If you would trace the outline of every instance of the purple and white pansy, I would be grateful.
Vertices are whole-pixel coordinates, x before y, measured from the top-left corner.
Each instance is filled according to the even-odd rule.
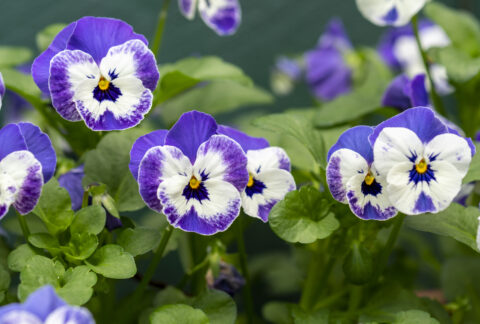
[[[139,183],[140,194],[147,205],[153,210],[165,214],[170,224],[185,231],[194,232],[204,235],[211,235],[227,229],[239,214],[241,206],[241,194],[248,183],[247,159],[240,145],[225,135],[217,135],[217,123],[210,115],[196,111],[192,111],[182,115],[175,125],[169,131],[159,130],[141,137],[134,143],[131,152],[130,170]]]
[[[420,74],[411,79],[407,75],[401,74],[392,80],[384,94],[382,100],[382,105],[399,109],[400,110],[405,110],[409,108],[420,106],[429,106],[429,96],[425,84],[425,74]]]
[[[247,168],[249,175],[248,183],[242,194],[242,206],[245,213],[250,216],[259,218],[264,222],[268,221],[269,212],[278,201],[282,200],[289,191],[295,190],[296,187],[294,179],[290,172],[291,167],[289,158],[287,154],[282,148],[276,147],[271,147],[265,139],[252,137],[230,127],[224,126],[218,126],[218,133],[225,135],[231,138],[241,145],[246,154],[248,161]]]
[[[145,37],[134,32],[131,26],[120,20],[108,18],[84,17],[70,24],[61,31],[46,50],[32,64],[32,75],[36,83],[45,94],[51,97],[53,106],[62,117],[71,121],[83,120],[90,129],[98,131],[107,130],[119,130],[136,126],[150,109],[152,104],[152,92],[156,87],[159,77],[159,73],[154,55],[148,48]]]
[[[357,217],[367,220],[386,220],[396,215],[397,211],[390,202],[386,193],[386,174],[379,171],[374,162],[372,148],[367,138],[373,133],[373,128],[366,126],[358,126],[348,130],[342,134],[337,142],[328,152],[328,162],[326,171],[327,183],[334,199],[340,202],[349,204],[351,210]]]
[[[208,27],[215,31],[218,35],[223,36],[234,34],[239,26],[241,21],[241,9],[239,0],[178,0],[179,7],[181,12],[186,18],[190,20],[194,19],[197,8],[202,19]]]
[[[5,85],[2,74],[0,71],[0,109],[2,106],[2,100],[6,90]]]
[[[25,302],[21,304],[17,303],[10,304],[0,307],[0,323],[5,324],[96,324],[89,310],[83,307],[73,306],[69,305],[57,295],[52,286],[45,286],[38,289],[29,296]]]
[[[422,9],[428,0],[356,0],[357,7],[363,16],[372,23],[379,26],[384,26],[388,25],[395,26],[402,26],[407,24],[412,18],[416,14]]]
[[[402,113],[379,124],[374,130],[369,139],[373,147],[375,165],[377,170],[386,177],[386,191],[393,206],[405,214],[412,215],[428,212],[435,213],[443,210],[448,207],[460,191],[463,178],[467,173],[475,148],[471,140],[463,138],[456,132],[443,123],[430,108],[419,107],[408,109]]]
[[[8,124],[0,130],[0,217],[3,217],[8,211],[11,205],[22,215],[30,212],[35,208],[40,196],[43,184],[49,180],[53,175],[56,167],[56,155],[48,136],[41,131],[37,126],[29,123],[20,123],[16,124]]]

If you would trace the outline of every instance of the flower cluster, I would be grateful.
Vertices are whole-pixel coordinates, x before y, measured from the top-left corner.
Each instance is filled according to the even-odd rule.
[[[460,191],[463,178],[466,174],[475,149],[471,140],[461,137],[458,132],[450,128],[439,119],[431,109],[422,107],[408,109],[408,110],[380,124],[374,128],[359,126],[346,131],[329,151],[327,171],[327,179],[330,190],[335,199],[344,203],[348,202],[353,213],[363,219],[384,220],[395,216],[397,210],[408,215],[413,215],[428,212],[435,213],[446,209]]]
[[[108,18],[84,17],[70,24],[59,33],[50,45],[32,64],[32,77],[43,93],[51,98],[53,106],[62,117],[70,121],[84,121],[89,128],[96,131],[125,129],[137,125],[151,108],[152,102],[152,92],[155,88],[159,78],[159,74],[154,55],[147,47],[147,41],[144,36],[134,33],[131,26],[122,21]]]
[[[59,297],[51,286],[45,286],[33,292],[23,304],[14,303],[0,307],[0,323],[7,324],[43,324],[94,324],[95,322],[91,314],[86,308],[69,305]]]
[[[241,21],[241,8],[238,0],[178,0],[179,7],[181,12],[186,18],[190,20],[194,19],[197,8],[204,23],[218,34],[218,35],[223,36],[234,34],[239,26]]]
[[[39,199],[43,184],[49,180],[53,175],[56,167],[56,155],[48,136],[41,131],[37,126],[29,123],[20,123],[16,124],[9,124],[0,130],[0,217],[3,217],[8,211],[11,205],[21,214],[27,214],[33,210]]]
[[[193,231],[207,236],[227,229],[239,214],[242,204],[246,213],[266,221],[270,210],[277,201],[281,200],[288,191],[295,188],[293,178],[288,171],[290,167],[289,160],[284,151],[278,148],[270,147],[264,139],[253,138],[231,128],[217,125],[212,116],[196,111],[183,114],[170,130],[158,130],[141,137],[134,143],[131,152],[130,170],[139,183],[140,194],[147,205],[153,210],[165,214],[170,224],[185,231]]]

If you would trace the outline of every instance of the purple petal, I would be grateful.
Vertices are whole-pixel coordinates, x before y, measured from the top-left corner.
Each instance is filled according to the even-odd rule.
[[[189,158],[192,164],[193,164],[196,158],[198,148],[203,143],[208,140],[211,136],[216,134],[217,130],[217,125],[213,117],[204,113],[196,111],[192,111],[183,114],[168,133],[165,139],[165,145],[169,145],[177,147]]]
[[[19,151],[11,154],[15,154],[14,161],[16,165],[27,168],[25,177],[20,181],[22,181],[17,193],[15,201],[13,205],[18,212],[23,215],[27,214],[33,210],[38,202],[44,182],[41,170],[41,164],[34,158],[32,154],[27,151]],[[10,154],[7,159],[12,156]],[[6,160],[5,158],[2,163]]]
[[[189,19],[193,19],[195,15],[197,0],[178,0],[179,9],[184,16]]]
[[[73,50],[80,50],[91,55],[97,64],[99,64],[101,60],[107,53],[110,48],[117,45],[120,45],[132,39],[138,39],[147,45],[149,44],[144,36],[134,32],[132,26],[118,19],[95,17],[83,17],[76,22],[76,26],[68,41],[66,49]]]
[[[340,51],[334,48],[318,48],[305,53],[306,75],[307,83],[315,95],[317,97],[324,100],[331,100],[342,94],[350,92],[352,80],[352,71],[346,64]]]
[[[409,97],[405,92],[406,88],[408,88],[410,81],[407,76],[402,74],[393,79],[387,88],[382,99],[382,105],[385,106],[392,107],[403,110],[413,107],[411,101]]]
[[[413,131],[423,143],[427,143],[439,134],[449,133],[448,128],[437,118],[436,118],[434,113],[430,108],[424,107],[418,107],[414,108],[411,108],[381,123],[375,128],[373,133],[370,135],[369,140],[372,145],[374,144],[378,136],[383,129],[387,127],[403,127]]]
[[[48,85],[48,81],[50,73],[50,63],[53,57],[58,53],[66,48],[67,43],[75,28],[77,22],[73,22],[67,26],[61,31],[59,32],[50,45],[42,54],[35,59],[32,65],[31,73],[34,80],[37,85],[42,91],[45,94],[49,96],[50,93]]]
[[[80,166],[73,169],[62,175],[57,179],[61,187],[65,188],[68,192],[70,196],[72,204],[72,209],[75,211],[81,209],[83,200],[84,189],[82,184],[82,180],[84,176],[83,164]]]
[[[391,10],[387,12],[387,14],[383,17],[382,18],[388,25],[392,25],[397,21],[398,17],[398,12],[396,7],[394,5]]]
[[[352,45],[345,31],[343,23],[341,19],[337,18],[334,18],[329,21],[327,25],[324,34],[320,38],[318,44],[319,48],[329,48],[331,47],[341,51],[351,49]]]
[[[117,228],[119,228],[123,226],[122,221],[118,218],[117,218],[112,215],[107,211],[107,214],[105,227],[106,227],[108,231],[112,231]]]
[[[419,196],[418,199],[415,204],[413,211],[417,213],[436,212],[437,212],[437,209],[434,205],[431,197],[427,195],[422,191]]]
[[[129,169],[136,180],[138,177],[138,171],[140,163],[144,156],[147,151],[151,148],[157,146],[161,146],[165,144],[165,139],[168,132],[167,130],[158,130],[145,135],[138,138],[133,145],[130,154],[130,158]]]
[[[27,150],[33,153],[35,157],[42,165],[43,180],[46,184],[55,173],[57,159],[56,155],[49,137],[44,133],[42,132],[40,128],[30,123],[19,123],[18,125],[27,147]]]
[[[275,65],[275,69],[289,77],[290,79],[294,81],[298,81],[300,78],[302,74],[302,68],[298,62],[285,56],[281,56],[276,60]]]
[[[327,157],[327,161],[330,160],[331,155],[336,151],[343,148],[352,150],[358,153],[369,163],[373,163],[373,151],[369,141],[368,140],[369,136],[373,133],[373,127],[365,126],[356,126],[344,132],[339,138],[335,145],[332,146],[329,151]]]
[[[21,150],[27,150],[27,146],[21,132],[19,127],[15,124],[8,124],[0,130],[0,160],[1,160],[10,153]]]
[[[241,21],[241,8],[238,0],[224,0],[220,1],[216,0],[199,0],[199,4],[198,6],[200,14],[204,22],[219,35],[222,36],[230,35],[235,33]]]
[[[66,305],[65,301],[64,301],[56,294],[55,290],[52,286],[48,285],[38,289],[30,295],[27,299],[24,304],[24,309],[38,316],[41,320],[45,320],[49,314],[58,308]]]
[[[263,138],[253,137],[246,134],[229,126],[219,125],[217,130],[218,134],[226,135],[237,142],[242,148],[246,152],[249,150],[256,150],[265,148],[269,146],[269,144],[267,140]]]
[[[82,118],[77,110],[74,100],[75,90],[79,85],[92,77],[98,77],[89,75],[89,71],[95,69],[95,63],[92,57],[88,54],[81,51],[72,51],[66,50],[57,54],[51,61],[49,84],[50,93],[52,98],[52,104],[58,113],[64,118],[70,121],[78,121]],[[71,76],[74,69],[78,75],[74,80]],[[83,70],[85,66],[90,66],[89,70]]]
[[[414,77],[411,81],[408,93],[411,99],[412,107],[425,106],[430,106],[429,99],[427,90],[425,86],[425,74],[419,74]]]

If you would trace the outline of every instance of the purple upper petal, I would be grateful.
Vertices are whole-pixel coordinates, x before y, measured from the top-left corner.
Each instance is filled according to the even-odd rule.
[[[53,41],[47,49],[39,56],[35,59],[32,65],[32,76],[37,86],[41,89],[44,94],[49,95],[48,79],[49,79],[50,62],[53,57],[58,53],[66,48],[67,43],[75,28],[77,22],[73,22],[67,26],[55,37]]]
[[[84,176],[84,169],[83,165],[73,169],[62,175],[57,179],[61,187],[65,188],[68,192],[70,196],[72,204],[72,209],[75,211],[81,209],[82,205],[84,190],[82,185],[82,181]]]
[[[10,153],[21,150],[26,150],[27,146],[20,130],[17,124],[8,124],[0,130],[0,160],[1,160]]]
[[[65,301],[62,300],[56,293],[53,287],[49,285],[43,287],[38,289],[30,295],[23,305],[24,309],[38,316],[40,319],[45,320],[49,314],[59,307],[66,305]]]
[[[425,86],[425,74],[416,75],[411,81],[406,75],[398,75],[389,85],[382,99],[382,105],[397,108],[403,110],[417,106],[428,106],[429,102],[428,93]]]
[[[57,159],[56,158],[56,154],[54,150],[51,142],[48,136],[41,131],[40,128],[30,123],[19,123],[18,126],[23,137],[28,150],[33,153],[35,157],[42,165],[42,171],[45,184],[53,176],[55,172]]]
[[[352,48],[352,45],[345,31],[343,23],[340,18],[332,18],[329,22],[323,35],[319,39],[318,46],[323,48],[332,47],[336,48],[339,50],[343,50]]]
[[[220,36],[224,36],[234,34],[239,26],[241,21],[241,8],[238,0],[225,0],[221,1],[213,0],[199,0],[199,12],[204,22]]]
[[[138,177],[138,171],[140,163],[144,156],[147,151],[151,148],[157,146],[161,146],[165,144],[165,139],[168,132],[167,130],[157,130],[145,135],[138,138],[133,145],[130,154],[130,158],[129,169],[136,180]]]
[[[427,143],[439,134],[449,133],[448,127],[438,119],[430,108],[424,107],[415,107],[407,110],[379,124],[375,129],[369,139],[372,147],[381,131],[386,127],[402,127],[407,128],[416,133],[416,134],[423,143]]]
[[[240,131],[228,126],[220,125],[218,127],[218,134],[226,135],[237,142],[242,148],[246,152],[249,150],[256,150],[265,148],[269,146],[268,142],[265,138],[252,137]]]
[[[165,139],[165,145],[177,146],[190,160],[192,164],[194,163],[199,146],[217,132],[217,125],[213,117],[207,114],[197,111],[192,111],[183,114],[170,130]]]
[[[122,44],[129,40],[138,39],[148,45],[148,42],[143,35],[137,34],[133,31],[133,27],[126,23],[118,19],[97,17],[83,17],[76,22],[76,26],[69,40],[68,41],[66,49],[83,51],[91,55],[98,64],[111,47]],[[91,36],[95,34],[95,38]]]
[[[358,153],[369,163],[373,163],[373,151],[369,141],[368,140],[369,136],[373,133],[373,127],[365,126],[356,126],[344,132],[339,138],[336,144],[331,147],[329,151],[327,156],[327,160],[329,160],[332,154],[336,151],[343,148],[349,149]]]

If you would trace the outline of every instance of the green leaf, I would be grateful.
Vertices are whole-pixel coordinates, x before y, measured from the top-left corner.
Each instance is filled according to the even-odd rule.
[[[70,227],[70,233],[88,233],[97,235],[102,231],[105,226],[106,218],[106,214],[104,209],[100,206],[96,205],[92,205],[82,209],[75,213],[75,217]]]
[[[390,80],[390,74],[376,53],[371,50],[365,50],[360,54],[364,56],[365,61],[362,67],[365,74],[363,82],[350,93],[339,97],[332,101],[325,103],[318,109],[313,121],[316,126],[321,127],[329,127],[335,125],[352,121],[372,112],[378,109],[381,103],[381,98]]]
[[[460,242],[469,246],[476,251],[478,251],[476,240],[478,225],[478,217],[479,215],[478,208],[470,206],[466,208],[458,204],[454,203],[445,210],[436,214],[424,214],[413,217],[408,217],[406,220],[407,225],[417,230],[450,237]]]
[[[219,290],[207,290],[207,291],[198,296],[192,300],[190,304],[194,307],[202,310],[207,316],[211,324],[234,324],[236,319],[237,313],[236,304],[230,296],[224,292]]]
[[[373,259],[369,250],[356,241],[351,248],[345,259],[343,266],[343,270],[347,279],[352,283],[361,285],[369,282],[373,275],[374,271],[374,264]]]
[[[209,324],[210,322],[208,318],[204,312],[200,310],[187,305],[181,304],[176,305],[166,305],[161,307],[157,309],[151,314],[150,319],[150,324]]]
[[[41,52],[45,51],[52,42],[55,37],[60,31],[66,27],[66,25],[64,24],[53,24],[46,27],[39,32],[36,36],[36,43],[39,50]]]
[[[71,200],[68,192],[65,188],[61,187],[56,179],[52,178],[48,183],[44,185],[42,191],[40,199],[33,212],[35,214],[44,222],[47,228],[52,235],[55,235],[66,230],[70,225],[74,217],[74,213],[71,208]]]
[[[138,184],[132,175],[129,170],[130,152],[132,146],[135,140],[144,133],[135,129],[118,133],[109,133],[100,141],[96,149],[86,153],[84,168],[85,176],[83,180],[83,185],[87,187],[92,184],[102,183],[106,185],[109,193],[115,201],[118,211],[130,211],[137,210],[145,206],[138,192]]]
[[[466,82],[470,80],[477,75],[480,71],[480,58],[472,58],[460,50],[450,46],[449,47],[433,49],[430,53],[434,58],[434,62],[438,63],[446,68],[449,79],[455,82],[460,83]]]
[[[58,249],[60,248],[59,243],[57,239],[51,235],[47,233],[33,233],[35,234],[31,234],[28,238],[28,241],[34,246],[38,248],[45,249]]]
[[[334,214],[329,211],[329,203],[318,190],[312,187],[303,187],[299,190],[290,192],[286,196],[284,200],[276,204],[270,213],[269,218],[269,224],[272,229],[279,237],[288,242],[293,243],[311,243],[319,239],[323,239],[331,235],[340,225]]]
[[[78,266],[74,268],[69,268],[65,273],[63,277],[62,283],[62,287],[58,288],[57,292],[67,303],[75,305],[83,305],[89,301],[93,293],[93,287],[97,281],[97,277],[95,273],[90,270],[87,266]]]
[[[232,111],[239,107],[256,105],[260,105],[272,103],[274,99],[271,94],[264,90],[257,87],[248,86],[229,80],[216,80],[205,85],[199,86],[179,96],[174,97],[162,104],[160,112],[167,123],[172,123],[176,121],[181,114],[194,108],[213,115]]]
[[[263,129],[278,133],[288,134],[296,139],[307,148],[312,156],[318,164],[325,168],[326,162],[326,152],[324,142],[320,132],[314,129],[312,123],[313,111],[306,110],[302,111],[295,111],[278,114],[274,114],[261,117],[254,120],[254,125]]]
[[[292,304],[283,302],[269,302],[263,307],[262,312],[263,317],[267,320],[275,324],[294,324],[294,321],[292,313],[292,308],[296,305]]]
[[[129,228],[122,230],[117,239],[117,244],[123,247],[125,251],[129,253],[133,256],[141,255],[146,253],[150,251],[156,247],[160,241],[161,237],[161,234],[159,230],[143,227],[136,227],[135,229]]]
[[[306,312],[298,306],[296,305],[292,307],[292,315],[294,320],[294,324],[329,324],[329,314],[328,310],[322,309],[310,312]]]
[[[7,292],[10,285],[11,279],[10,274],[7,270],[3,265],[0,265],[0,302],[2,302],[4,300],[6,292]]]
[[[172,304],[183,303],[188,303],[188,299],[189,299],[182,291],[172,286],[167,286],[167,287],[159,292],[156,296],[154,300],[154,306],[160,306]]]
[[[50,285],[54,287],[59,287],[59,279],[62,278],[65,270],[60,263],[55,264],[52,260],[43,256],[36,255],[30,258],[20,273],[20,280],[21,282],[18,288],[18,296],[21,301],[24,301],[28,296],[28,295],[44,285]]]
[[[32,55],[32,51],[25,47],[1,46],[0,47],[0,67],[15,67],[22,64],[27,62],[31,59]],[[3,69],[2,72],[3,74]]]
[[[24,98],[30,101],[37,102],[37,103],[41,102],[39,98],[41,94],[41,92],[34,82],[32,76],[24,74],[14,69],[9,68],[4,70],[2,67],[2,74],[6,87],[10,90],[15,92]],[[1,52],[0,55],[1,58]]]
[[[476,255],[471,257],[456,257],[450,258],[442,265],[441,274],[441,286],[447,300],[454,300],[460,296],[464,296],[469,295],[478,298],[480,295],[480,259]]]
[[[93,271],[108,278],[117,279],[125,279],[133,277],[137,271],[134,259],[132,255],[124,251],[122,247],[118,245],[108,244],[97,250],[94,255],[87,260],[86,263]]]
[[[17,272],[21,272],[27,263],[32,257],[36,255],[36,252],[27,244],[22,244],[12,251],[8,256],[7,262],[8,264],[8,268],[13,271]]]
[[[98,245],[98,239],[96,235],[91,233],[84,232],[82,233],[72,233],[68,246],[60,248],[70,260],[84,260],[91,256],[95,251]]]
[[[480,154],[475,154],[472,159],[468,172],[464,178],[463,181],[464,184],[480,180]],[[478,146],[477,146],[475,151],[479,152],[480,147]]]
[[[423,311],[417,310],[407,310],[409,311],[404,311],[400,312],[395,315],[395,320],[392,324],[439,324],[439,323],[436,319],[432,318],[429,314]]]
[[[480,26],[478,22],[472,14],[465,11],[452,9],[438,2],[431,2],[425,7],[424,11],[425,15],[445,30],[446,33],[452,42],[453,46],[461,50],[468,55],[473,56],[480,54]]]

